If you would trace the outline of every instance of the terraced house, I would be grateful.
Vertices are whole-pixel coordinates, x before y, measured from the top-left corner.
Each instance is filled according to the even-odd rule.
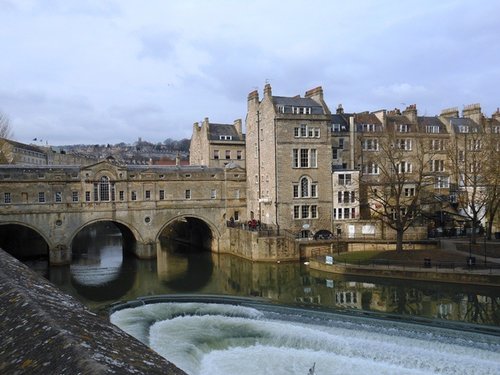
[[[462,231],[472,227],[487,226],[493,231],[498,231],[498,178],[499,162],[500,110],[487,119],[477,104],[466,106],[461,117],[457,108],[445,109],[437,116],[419,116],[416,104],[410,105],[404,109],[382,110],[372,112],[346,113],[341,104],[333,114],[325,102],[321,86],[308,91],[302,96],[273,96],[271,85],[266,84],[262,99],[256,90],[249,93],[246,119],[245,156],[247,180],[247,218],[294,233],[297,237],[310,237],[323,230],[353,238],[372,236],[376,238],[396,238],[404,232],[415,238],[426,237],[431,230]],[[192,139],[200,143],[196,128]],[[196,153],[196,143],[192,143],[192,153]]]

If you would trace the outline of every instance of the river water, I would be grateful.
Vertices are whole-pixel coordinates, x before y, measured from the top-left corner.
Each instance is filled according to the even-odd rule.
[[[500,288],[343,276],[317,272],[300,263],[255,263],[232,256],[197,251],[179,244],[165,243],[156,260],[139,260],[123,253],[121,235],[112,228],[82,232],[73,244],[74,258],[70,267],[47,267],[37,262],[29,264],[63,290],[80,300],[94,311],[106,314],[111,304],[143,297],[168,294],[211,294],[250,297],[258,297],[280,306],[292,306],[309,309],[297,316],[291,313],[261,310],[253,307],[179,303],[148,305],[115,312],[112,321],[191,374],[304,374],[316,362],[316,374],[497,374],[500,367]],[[318,310],[339,312],[344,318],[314,318]],[[350,319],[363,314],[381,316],[385,319],[367,319],[353,323]],[[438,331],[434,323],[453,322],[453,330]],[[411,323],[416,321],[421,324],[415,328]],[[494,334],[481,335],[478,331]]]

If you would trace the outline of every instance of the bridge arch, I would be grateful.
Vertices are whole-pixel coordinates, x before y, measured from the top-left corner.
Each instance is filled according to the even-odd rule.
[[[113,224],[118,228],[122,235],[123,241],[123,251],[136,254],[137,252],[137,247],[141,244],[143,244],[143,239],[139,231],[132,225],[123,221],[112,218],[101,217],[96,219],[90,220],[80,224],[71,234],[68,240],[71,247],[77,235],[85,228],[94,224],[99,223],[109,222]]]
[[[156,241],[159,242],[161,237],[169,237],[197,246],[209,249],[214,252],[218,252],[218,245],[221,234],[217,226],[211,221],[200,215],[187,213],[175,216],[163,224],[160,228],[156,236]],[[167,230],[170,228],[170,232]]]
[[[49,250],[55,245],[46,232],[42,229],[30,223],[13,220],[0,223],[0,247],[18,259],[40,256],[50,256]],[[30,236],[26,236],[26,229],[32,232],[45,242],[45,248],[34,249],[30,246],[25,245],[29,240]],[[12,233],[12,229],[19,229],[18,235]],[[21,248],[14,248],[13,245],[19,245]],[[7,231],[10,233],[3,233],[3,231]]]

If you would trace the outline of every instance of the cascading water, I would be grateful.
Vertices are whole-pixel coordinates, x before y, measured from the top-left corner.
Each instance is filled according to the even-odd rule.
[[[111,321],[190,374],[240,374],[308,374],[310,368],[315,364],[315,374],[455,374],[498,374],[500,367],[500,340],[498,336],[383,320],[313,312],[272,306],[248,306],[208,303],[167,302],[150,304],[116,311],[111,315]]]

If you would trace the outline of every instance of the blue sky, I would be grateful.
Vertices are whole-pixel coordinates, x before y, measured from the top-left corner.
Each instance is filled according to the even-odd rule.
[[[34,137],[52,145],[84,143],[100,144],[137,141],[138,137],[152,142],[190,137],[193,123],[209,117],[212,122],[229,123],[238,118],[245,119],[247,94],[257,88],[262,96],[263,85],[269,81],[275,95],[293,96],[322,85],[327,103],[333,111],[341,102],[346,112],[400,108],[416,103],[420,115],[438,115],[443,108],[479,103],[488,117],[500,106],[500,2],[495,0],[473,2],[457,0],[385,1],[353,0],[348,2],[333,0],[244,1],[92,0],[0,0],[0,111],[9,116],[15,140],[30,143]]]

